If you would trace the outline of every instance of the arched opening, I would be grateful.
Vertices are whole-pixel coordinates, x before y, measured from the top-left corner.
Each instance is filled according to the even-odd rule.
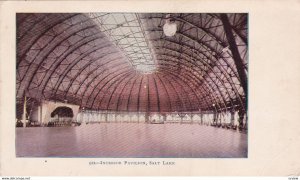
[[[53,111],[52,112],[50,116],[51,116],[50,123],[49,121],[48,126],[58,126],[71,125],[74,115],[73,110],[70,108],[65,106],[61,106],[59,107],[58,107]]]
[[[60,106],[62,107],[57,107],[51,114],[51,118],[56,117],[61,118],[59,117],[64,118],[73,118],[74,114],[73,115],[73,110],[71,108],[64,106]]]

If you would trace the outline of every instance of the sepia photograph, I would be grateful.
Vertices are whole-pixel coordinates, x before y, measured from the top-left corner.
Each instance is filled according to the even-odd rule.
[[[91,179],[108,178],[160,178],[211,178],[240,179],[252,177],[280,177],[287,180],[298,180],[300,173],[300,130],[299,112],[300,96],[300,41],[299,37],[300,25],[299,1],[251,0],[212,0],[208,1],[182,0],[126,0],[84,1],[30,0],[0,1],[0,179],[34,179],[38,177]]]
[[[248,13],[141,13],[129,12],[123,13],[111,12],[71,13],[25,13],[17,12],[16,17],[16,102],[15,139],[16,157],[71,157],[126,158],[248,158],[248,121],[248,18]]]

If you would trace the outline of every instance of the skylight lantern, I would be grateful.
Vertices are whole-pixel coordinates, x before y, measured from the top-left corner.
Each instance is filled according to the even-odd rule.
[[[171,21],[170,15],[169,13],[166,17],[166,19],[165,23],[163,27],[163,31],[164,33],[167,37],[171,37],[175,35],[177,30],[177,25],[172,19]]]

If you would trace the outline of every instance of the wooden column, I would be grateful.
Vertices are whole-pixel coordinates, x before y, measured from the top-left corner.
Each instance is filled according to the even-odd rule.
[[[25,129],[26,125],[26,113],[27,115],[26,108],[26,103],[27,99],[26,98],[26,94],[24,97],[23,113],[23,119],[22,117],[23,121],[23,126]]]
[[[231,118],[230,116],[231,120],[231,124],[233,127],[234,123],[234,110],[231,110]]]
[[[42,123],[42,105],[39,105],[38,108],[38,121],[42,126],[43,121]]]

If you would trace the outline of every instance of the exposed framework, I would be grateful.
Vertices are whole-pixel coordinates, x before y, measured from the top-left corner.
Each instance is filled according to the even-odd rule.
[[[138,14],[132,13],[120,13],[116,14],[106,13],[90,13],[89,15],[99,26],[100,30],[106,34],[114,44],[120,48],[126,56],[130,62],[133,67],[137,70],[142,73],[151,73],[156,70],[155,65],[155,58],[151,48],[149,42],[145,36],[145,33],[141,24],[141,21]]]
[[[240,59],[240,64],[237,68],[231,47],[224,29],[224,19],[220,19],[220,14],[179,13],[170,15],[177,25],[177,34],[172,37],[165,37],[162,28],[167,14],[161,13],[137,14],[107,13],[96,13],[94,14],[17,14],[17,99],[20,103],[25,95],[37,101],[44,99],[73,103],[92,110],[105,110],[143,112],[167,112],[208,111],[226,112],[235,109],[246,110],[246,92],[242,85],[248,79],[240,78],[239,71],[243,71],[247,77],[248,68],[247,51],[247,14],[224,14],[228,19],[227,27],[231,28],[234,40]],[[150,73],[143,73],[135,68],[143,64],[147,62],[145,67],[155,66]],[[107,18],[116,19],[121,16],[134,18],[124,21],[116,20],[107,22],[99,20]],[[112,33],[109,28],[119,30]],[[127,29],[126,33],[120,29]]]

